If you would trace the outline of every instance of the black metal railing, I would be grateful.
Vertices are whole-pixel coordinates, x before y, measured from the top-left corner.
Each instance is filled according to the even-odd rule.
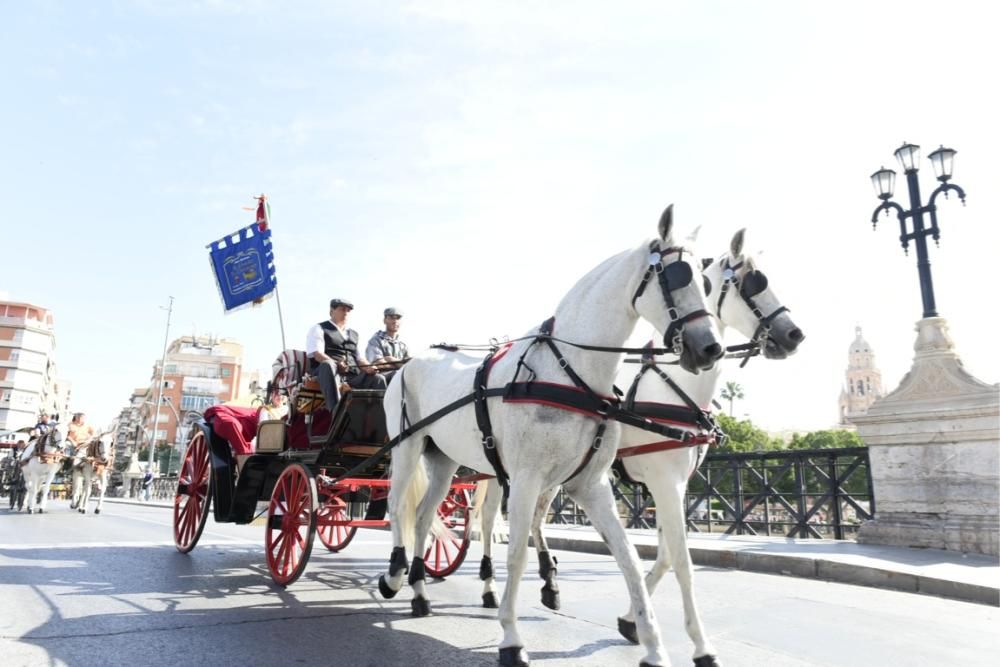
[[[852,539],[861,523],[872,518],[875,508],[867,447],[814,450],[788,450],[710,454],[689,481],[685,502],[687,524],[689,532],[812,538]],[[615,480],[613,488],[620,513],[628,528],[655,528],[656,510],[654,501],[644,485]],[[559,524],[589,524],[586,516],[564,492],[560,491],[550,509],[549,522]]]

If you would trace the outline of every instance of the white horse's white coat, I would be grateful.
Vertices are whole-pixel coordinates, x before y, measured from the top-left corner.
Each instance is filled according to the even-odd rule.
[[[494,399],[488,402],[495,438],[503,465],[510,476],[508,578],[499,614],[504,633],[500,644],[502,664],[528,664],[517,628],[516,597],[525,566],[528,534],[538,495],[570,478],[592,446],[599,420],[555,407],[532,404],[510,404]],[[616,347],[625,344],[640,316],[664,333],[670,324],[664,297],[655,276],[633,307],[632,299],[649,264],[649,243],[639,247],[611,258],[583,277],[564,298],[555,312],[554,337],[583,344]],[[402,538],[413,515],[401,500],[424,456],[430,478],[428,490],[416,512],[416,538],[412,553],[423,554],[427,532],[459,464],[485,472],[493,472],[484,452],[472,405],[450,413],[407,439],[393,451],[389,510],[395,548],[404,547]],[[565,489],[586,511],[620,566],[636,610],[637,635],[647,652],[642,664],[661,665],[669,664],[641,575],[637,555],[618,519],[607,474],[618,444],[619,424],[609,420],[603,444],[587,466],[565,484]],[[391,437],[399,432],[404,383],[407,416],[412,424],[473,390],[473,377],[482,357],[433,349],[413,359],[390,383],[385,399],[386,417]],[[566,345],[558,345],[568,363],[597,393],[610,394],[622,354],[590,352]],[[693,368],[710,367],[721,354],[715,318],[701,317],[684,326],[685,362]],[[539,383],[573,384],[546,345],[537,345],[525,357]],[[513,379],[517,362],[530,343],[522,340],[492,367],[488,386],[501,387]],[[685,288],[671,291],[679,316],[705,308],[701,280],[692,280]],[[661,219],[659,248],[671,248],[671,209]],[[401,587],[405,570],[389,571],[380,584],[393,593]],[[426,605],[425,586],[422,580],[414,581],[414,612],[419,613],[418,600]],[[665,255],[664,263],[696,261],[689,253]]]
[[[43,442],[42,454],[49,455],[61,453],[65,440],[65,428],[61,425],[57,425],[52,430],[50,435],[44,439],[40,438],[26,448],[20,459],[25,480],[27,499],[26,509],[28,513],[34,513],[37,495],[41,491],[41,499],[38,505],[38,513],[44,512],[47,507],[48,494],[53,479],[62,464],[61,459],[51,463],[44,463],[34,454],[39,442]]]
[[[95,445],[92,456],[89,442],[81,447],[82,453],[78,452],[81,464],[78,468],[74,467],[73,482],[74,495],[71,507],[76,508],[81,513],[86,513],[95,479],[97,483],[99,494],[94,512],[98,515],[101,511],[107,487],[108,476],[114,461],[112,433],[98,435],[93,441]]]
[[[686,511],[684,500],[688,480],[700,460],[700,447],[687,447],[622,458],[626,471],[632,478],[645,484],[655,501],[659,544],[657,558],[645,581],[650,595],[672,563],[681,591],[685,616],[685,628],[695,647],[694,658],[703,660],[699,664],[714,664],[715,651],[705,635],[697,609],[693,589],[692,564],[686,541]],[[715,261],[703,271],[711,285],[709,300],[712,313],[719,313],[722,331],[731,326],[750,340],[757,331],[759,321],[748,305],[732,287],[718,309],[725,267],[737,267],[736,276],[740,281],[757,266],[742,250],[744,234],[742,230],[734,236],[729,252]],[[662,367],[681,390],[703,410],[709,410],[721,376],[721,365],[696,375],[675,366]],[[783,358],[793,352],[803,336],[785,311],[771,323],[771,335],[765,348],[765,356]],[[647,372],[640,379],[636,394],[636,402],[684,406],[682,398],[655,373]],[[500,504],[499,486],[492,481],[482,508],[484,554],[490,558],[492,526]],[[540,496],[532,528],[534,540],[540,552],[548,552],[541,526],[558,488]],[[663,436],[629,426],[623,426],[619,447],[626,448],[663,441]],[[765,317],[782,306],[769,287],[753,298]],[[634,379],[636,367],[626,368],[619,375],[620,386],[629,387]],[[493,581],[491,577],[484,582],[484,600],[493,593]],[[634,607],[623,618],[626,624],[634,622]],[[558,596],[557,586],[551,594]]]

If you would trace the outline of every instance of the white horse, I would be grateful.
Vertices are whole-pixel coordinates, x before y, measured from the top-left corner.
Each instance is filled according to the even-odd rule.
[[[101,512],[107,487],[108,473],[114,463],[114,454],[112,433],[104,433],[93,438],[80,448],[81,464],[79,468],[74,467],[74,497],[71,506],[84,515],[91,496],[93,484],[97,482],[99,494],[94,514]],[[77,475],[81,478],[78,484]]]
[[[27,513],[32,513],[35,507],[37,494],[41,493],[41,499],[36,513],[43,513],[46,508],[50,486],[52,481],[62,464],[62,453],[65,442],[65,427],[57,425],[42,435],[25,449],[20,459],[20,463],[24,474],[27,497]]]
[[[499,613],[503,634],[499,647],[501,665],[528,665],[528,658],[517,628],[516,597],[525,566],[528,534],[539,494],[560,484],[587,512],[620,566],[636,611],[637,633],[647,653],[641,665],[668,664],[635,551],[619,521],[607,473],[616,452],[620,428],[611,417],[617,408],[610,397],[623,346],[641,316],[663,334],[665,345],[679,354],[681,364],[693,372],[712,368],[723,352],[714,318],[707,315],[702,281],[693,279],[695,256],[672,241],[672,206],[660,218],[659,238],[606,260],[582,278],[561,301],[552,320],[487,359],[435,348],[413,359],[390,383],[384,401],[390,436],[407,435],[393,452],[389,511],[394,545],[388,572],[380,578],[379,589],[386,598],[397,594],[406,573],[414,590],[413,615],[429,614],[422,558],[415,557],[408,571],[404,537],[412,529],[413,509],[404,503],[409,485],[425,461],[429,474],[428,489],[417,509],[413,554],[424,554],[427,533],[459,465],[509,477],[509,519],[508,578]],[[474,388],[478,401],[469,400]]]
[[[686,630],[695,646],[693,658],[696,667],[718,667],[716,652],[706,638],[694,599],[692,564],[687,546],[685,495],[688,480],[703,458],[708,445],[686,446],[679,442],[664,442],[663,436],[626,425],[623,429],[618,452],[626,475],[646,485],[656,504],[659,546],[656,560],[645,581],[649,595],[672,564],[682,595]],[[703,272],[712,312],[718,316],[723,333],[730,326],[751,340],[751,347],[770,359],[782,359],[793,353],[805,337],[768,285],[755,260],[744,254],[744,231],[740,230],[732,239],[729,252],[706,266]],[[661,363],[645,364],[633,380],[627,367],[621,375],[625,383],[632,382],[625,405],[650,418],[667,421],[694,433],[704,431],[710,405],[722,374],[720,365],[699,375]],[[558,488],[540,496],[532,528],[534,543],[538,550],[539,574],[546,583],[542,589],[542,603],[553,609],[559,609],[559,591],[556,581],[556,559],[550,555],[541,527]],[[500,505],[499,487],[492,479],[481,510],[484,555],[479,574],[484,581],[483,606],[496,606],[491,561],[493,523]],[[621,634],[636,644],[635,606],[617,621]]]

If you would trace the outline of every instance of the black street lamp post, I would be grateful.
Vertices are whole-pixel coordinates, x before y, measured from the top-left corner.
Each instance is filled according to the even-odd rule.
[[[907,179],[910,204],[910,210],[905,210],[898,204],[890,200],[893,194],[896,172],[883,167],[870,176],[882,204],[876,208],[872,216],[873,230],[881,211],[895,210],[900,224],[900,242],[907,255],[909,242],[914,240],[917,250],[917,262],[923,306],[923,318],[938,317],[936,307],[926,241],[926,236],[932,236],[937,246],[940,234],[937,219],[935,199],[942,193],[948,198],[948,191],[955,191],[965,206],[965,194],[961,187],[948,182],[951,178],[955,151],[942,146],[929,155],[937,178],[941,184],[931,195],[927,205],[922,205],[918,177],[920,149],[917,145],[904,143],[894,154],[903,168]],[[925,227],[924,214],[929,216],[931,226]],[[908,231],[906,219],[912,219],[912,232]]]

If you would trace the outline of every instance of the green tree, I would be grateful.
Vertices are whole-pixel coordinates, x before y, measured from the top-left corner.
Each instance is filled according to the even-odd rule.
[[[763,430],[754,426],[751,420],[739,420],[723,414],[716,415],[718,423],[727,436],[727,440],[725,444],[717,449],[717,451],[732,452],[741,452],[784,449],[784,444],[780,439],[771,437]]]
[[[822,430],[807,433],[803,435],[794,434],[788,446],[789,449],[825,449],[859,447],[865,446],[856,432],[843,430]]]
[[[173,446],[169,444],[161,443],[156,448],[154,454],[154,471],[160,474],[167,474],[175,471],[179,468],[180,462],[180,456]],[[144,467],[148,461],[149,453],[149,449],[147,445],[139,449],[137,461]]]
[[[729,401],[729,417],[733,418],[733,405],[735,400],[741,400],[745,398],[741,385],[735,382],[730,381],[725,383],[725,387],[722,390],[720,395],[723,400]]]

